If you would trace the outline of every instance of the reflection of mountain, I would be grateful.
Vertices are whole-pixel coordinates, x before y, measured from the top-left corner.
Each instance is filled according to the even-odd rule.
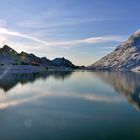
[[[109,84],[119,93],[123,95],[123,96],[127,98],[128,102],[135,106],[136,108],[140,109],[140,74],[136,73],[126,72],[100,72],[98,73],[97,71],[96,75]]]
[[[19,83],[23,84],[30,83],[31,83],[37,80],[38,79],[46,79],[51,76],[52,76],[57,79],[60,80],[62,79],[63,81],[66,77],[67,79],[72,73],[72,71],[55,72],[51,71],[53,72],[38,73],[26,74],[20,74],[4,73],[5,72],[1,73],[0,78],[0,88],[2,89],[6,92],[13,88],[15,86]]]

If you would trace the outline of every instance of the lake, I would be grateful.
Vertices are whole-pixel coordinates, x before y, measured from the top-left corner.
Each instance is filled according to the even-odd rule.
[[[44,73],[22,74],[12,74],[5,72],[1,72],[0,81],[0,140],[125,140],[123,139],[132,140],[139,140],[140,138],[140,74],[129,72],[85,72],[80,71],[78,72],[48,72]]]

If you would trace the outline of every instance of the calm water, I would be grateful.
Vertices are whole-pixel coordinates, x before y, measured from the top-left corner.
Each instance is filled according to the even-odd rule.
[[[140,74],[137,74],[128,72],[122,73],[124,72],[48,72],[50,73],[22,74],[15,74],[1,73],[0,80],[0,140],[125,140],[123,139],[132,140],[140,140]]]

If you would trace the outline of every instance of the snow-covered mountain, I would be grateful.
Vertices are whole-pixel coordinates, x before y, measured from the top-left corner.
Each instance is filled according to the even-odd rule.
[[[138,30],[132,35],[130,37],[127,41],[123,43],[119,46],[111,53],[101,59],[95,63],[88,67],[92,69],[107,70],[130,70],[140,66],[140,30]]]

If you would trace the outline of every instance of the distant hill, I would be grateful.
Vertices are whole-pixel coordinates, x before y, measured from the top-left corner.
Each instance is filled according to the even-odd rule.
[[[25,67],[30,66],[34,66],[39,67],[39,66],[47,68],[45,67],[56,67],[54,68],[60,67],[74,69],[78,68],[80,67],[76,66],[71,62],[63,57],[64,58],[55,58],[54,60],[50,60],[45,57],[40,58],[33,54],[29,54],[25,52],[17,53],[19,52],[17,52],[13,49],[7,45],[5,45],[1,48],[0,49],[0,68],[6,66],[19,66],[17,67],[25,65],[27,66]]]
[[[88,68],[92,69],[105,70],[130,70],[140,66],[140,30],[138,30],[132,35],[130,37],[127,41],[123,43],[119,46],[111,53],[101,59],[95,63],[89,66]]]

